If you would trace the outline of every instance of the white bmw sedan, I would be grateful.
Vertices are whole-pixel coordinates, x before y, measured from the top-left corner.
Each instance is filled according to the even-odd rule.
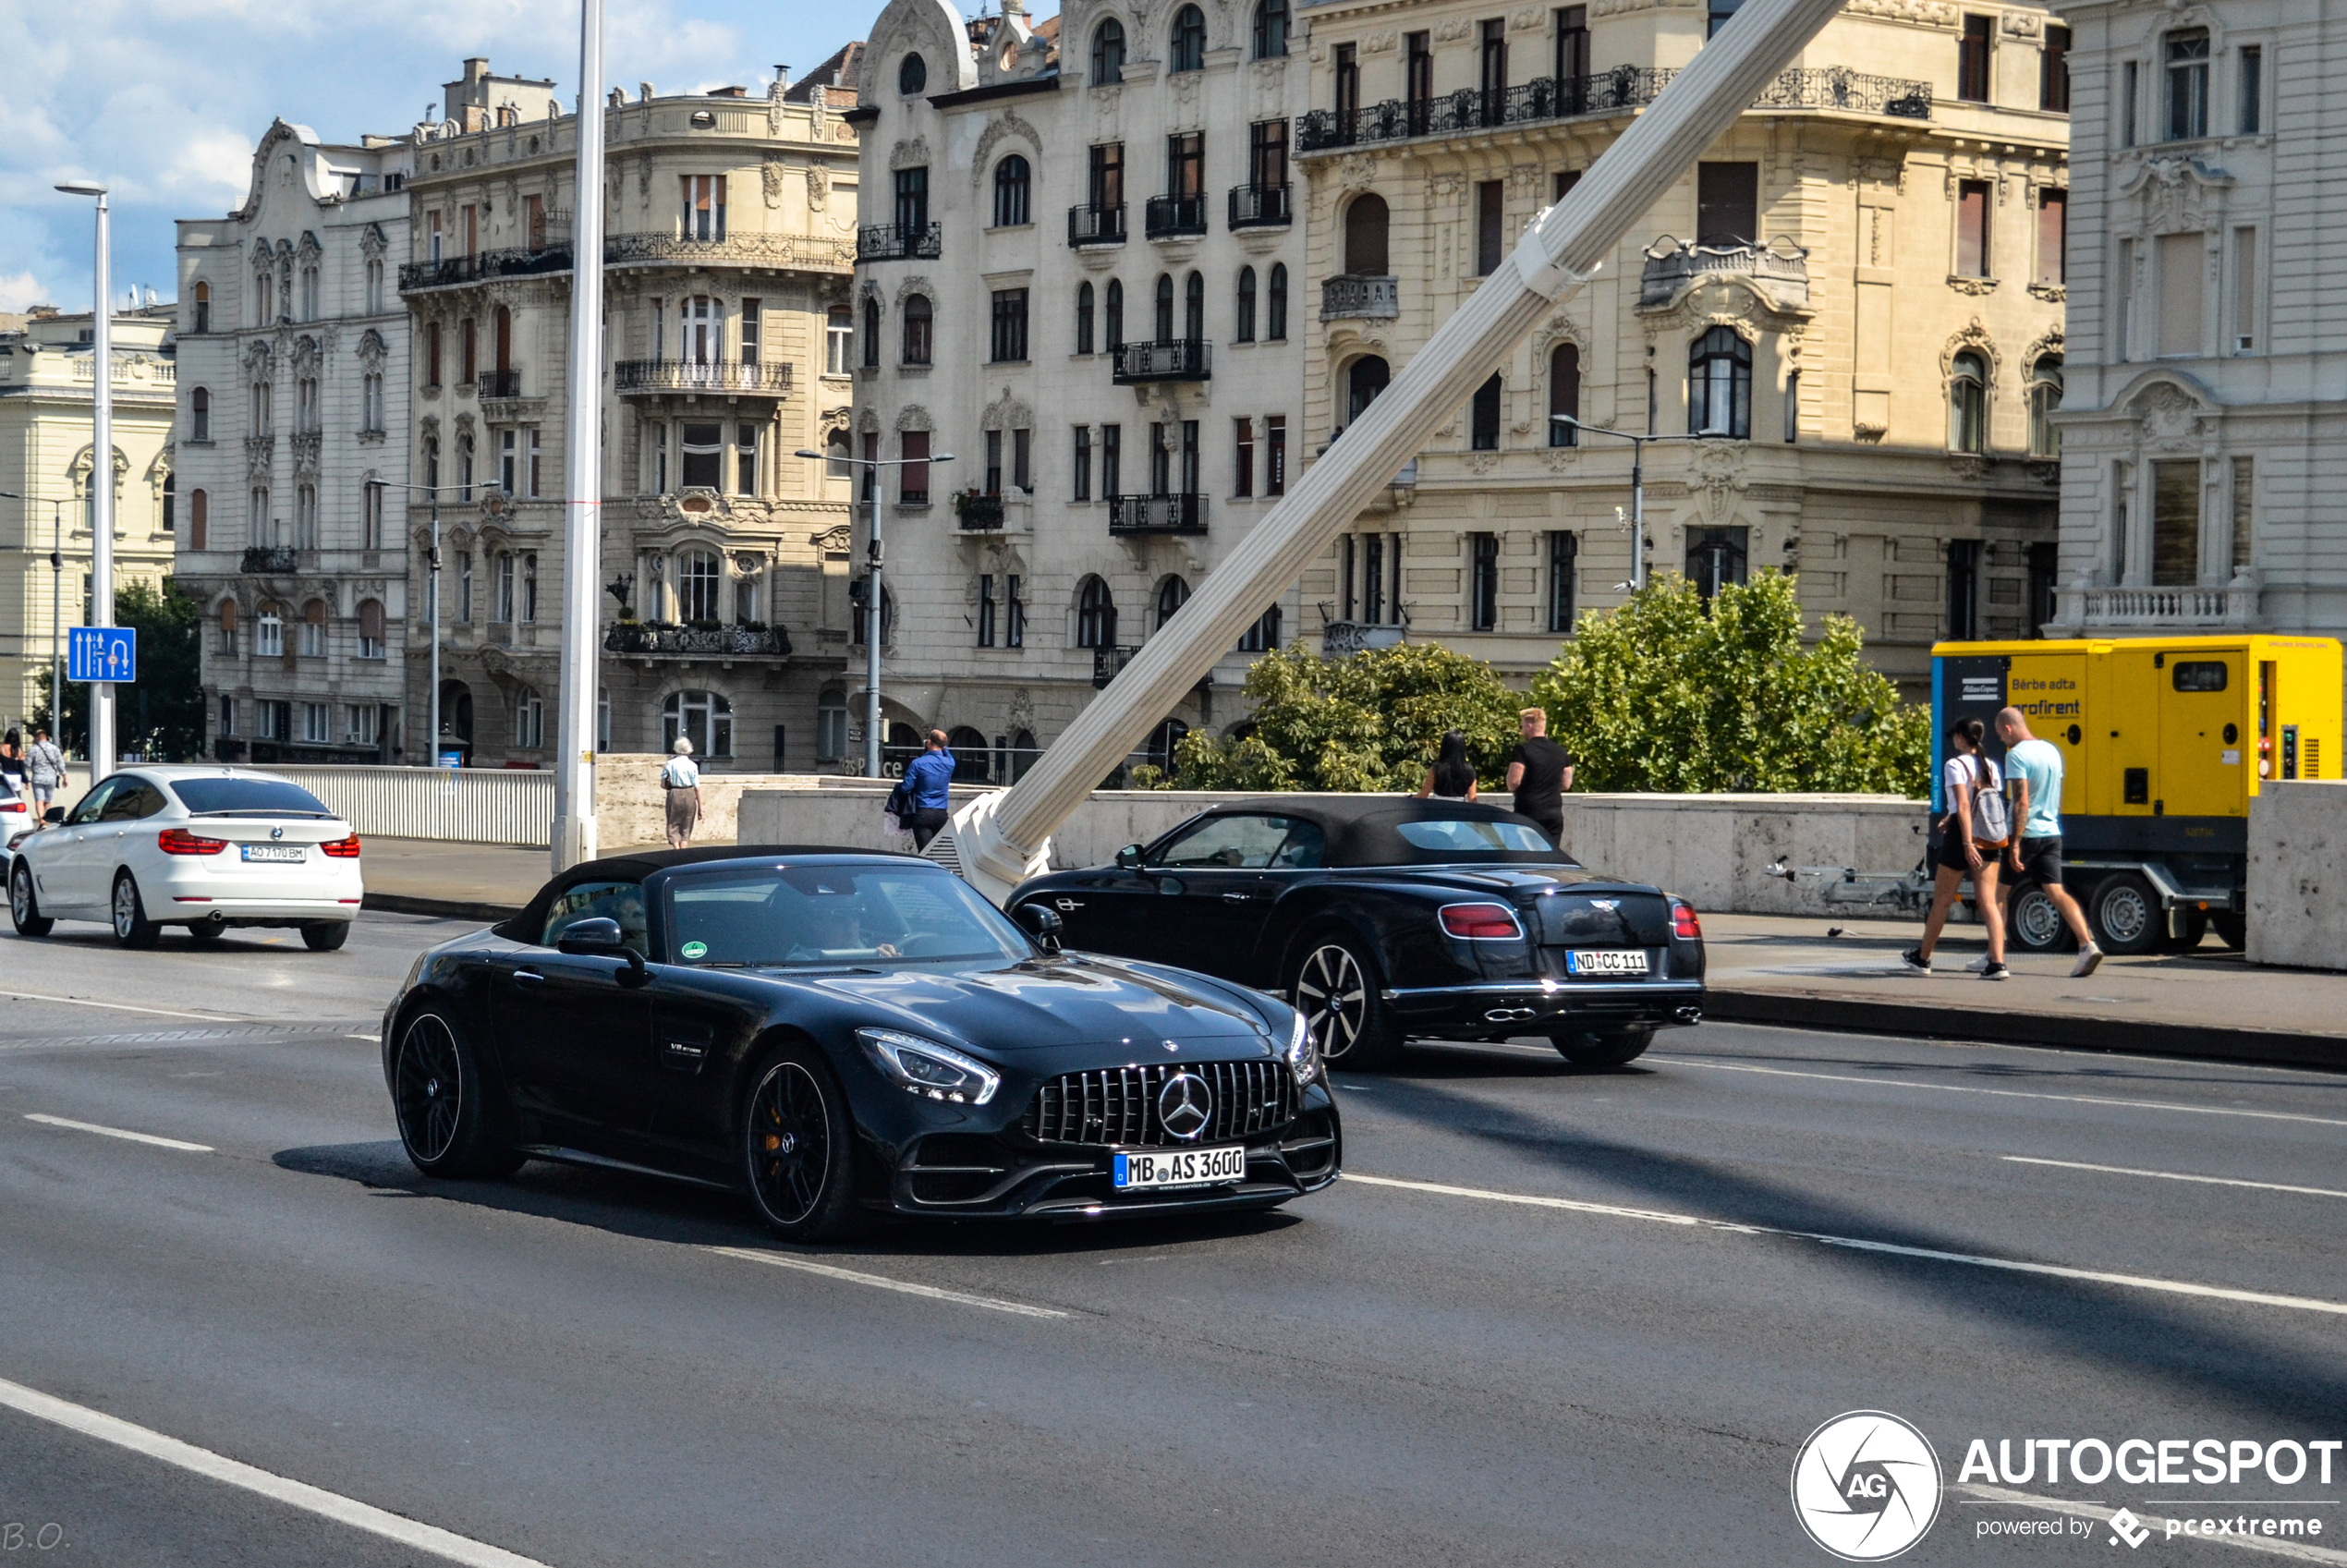
[[[306,789],[266,772],[224,766],[141,766],[103,779],[57,822],[17,838],[7,877],[10,911],[16,930],[26,937],[45,936],[58,917],[106,921],[126,948],[151,947],[164,925],[183,925],[196,942],[216,940],[231,926],[298,927],[310,950],[341,948],[362,901],[359,840],[351,828]]]

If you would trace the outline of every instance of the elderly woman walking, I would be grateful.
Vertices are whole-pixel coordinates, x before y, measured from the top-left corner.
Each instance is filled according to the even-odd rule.
[[[680,735],[673,748],[674,755],[663,766],[661,776],[665,795],[665,813],[667,838],[671,847],[681,849],[688,846],[692,833],[702,814],[698,767],[691,759],[692,747],[689,738]]]

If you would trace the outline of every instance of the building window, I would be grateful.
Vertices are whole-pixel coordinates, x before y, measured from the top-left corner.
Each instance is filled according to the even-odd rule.
[[[829,375],[847,375],[851,367],[854,327],[852,312],[843,307],[834,307],[827,314],[825,343],[825,373]]]
[[[1786,444],[1797,444],[1799,431],[1801,373],[1797,371],[1791,371],[1786,377],[1783,399],[1783,440]]]
[[[513,745],[517,750],[535,750],[543,748],[543,700],[534,687],[525,686],[519,689],[515,701]]]
[[[729,699],[721,694],[699,690],[687,690],[671,694],[663,702],[662,752],[672,752],[680,735],[692,740],[696,749],[706,757],[731,757],[733,753],[733,716]]]
[[[382,483],[369,482],[361,486],[361,549],[365,551],[378,551],[382,548],[384,529],[384,510],[385,488]]]
[[[738,332],[740,362],[746,367],[754,367],[760,364],[761,357],[762,300],[746,297],[741,302]]]
[[[1032,494],[1034,488],[1032,467],[1032,430],[1020,426],[1012,430],[1012,482],[1022,493]]]
[[[726,238],[726,176],[682,176],[683,209],[683,237],[689,241],[716,242]]]
[[[927,366],[932,363],[933,346],[933,310],[928,297],[918,293],[906,297],[902,309],[901,338],[902,364],[908,366]]]
[[[208,492],[201,487],[190,492],[188,502],[188,543],[190,550],[201,552],[208,549]]]
[[[458,443],[457,483],[458,500],[470,503],[475,479],[475,443],[472,434],[468,432],[460,436]]]
[[[478,332],[475,321],[468,316],[460,323],[458,333],[458,384],[462,386],[475,383],[478,379]]]
[[[992,362],[1023,362],[1028,359],[1028,290],[1023,287],[992,291],[991,357]]]
[[[1986,103],[1990,99],[1990,51],[1994,19],[1991,16],[1964,15],[1960,48],[1957,95],[1962,100]]]
[[[1750,162],[1706,162],[1698,164],[1696,240],[1700,246],[1733,248],[1758,244],[1758,164]]]
[[[1202,273],[1193,271],[1187,276],[1185,286],[1184,339],[1192,342],[1201,342],[1204,334],[1205,290]]]
[[[2045,30],[2045,41],[2040,58],[2040,109],[2049,112],[2067,113],[2070,108],[2071,87],[2068,59],[2072,36],[2070,28],[2049,24]]]
[[[1190,596],[1191,590],[1186,579],[1170,574],[1160,585],[1155,602],[1156,625],[1161,631]]]
[[[1255,437],[1253,420],[1246,417],[1234,419],[1234,477],[1233,494],[1237,497],[1251,497],[1254,492]]]
[[[2199,564],[2201,465],[2195,460],[2153,463],[2154,504],[2151,587],[2190,587],[2197,581]]]
[[[2066,221],[2067,193],[2065,189],[2047,189],[2040,192],[2038,234],[2037,283],[2046,286],[2059,286],[2066,281]]]
[[[1112,423],[1101,426],[1101,478],[1100,493],[1103,498],[1112,500],[1123,492],[1121,489],[1121,425]]]
[[[1495,450],[1499,447],[1503,388],[1502,378],[1496,371],[1478,389],[1472,401],[1470,445],[1472,450],[1484,451]]]
[[[310,658],[324,657],[327,651],[327,607],[322,600],[312,599],[305,604],[299,629],[299,656]]]
[[[2234,229],[2234,292],[2233,346],[2237,352],[2247,352],[2256,348],[2259,282],[2257,269],[2257,232],[2255,227],[2244,226]]]
[[[218,624],[219,631],[218,650],[221,654],[233,656],[237,652],[238,634],[238,610],[235,600],[223,600],[218,607]],[[224,716],[223,726],[225,732],[233,728],[232,723]]]
[[[1074,430],[1072,468],[1073,475],[1071,499],[1078,503],[1090,500],[1091,459],[1091,432],[1088,426],[1076,426]]]
[[[1470,598],[1469,611],[1471,630],[1494,631],[1498,626],[1498,616],[1499,541],[1495,534],[1478,532],[1469,535],[1471,558]]]
[[[383,376],[378,372],[368,372],[361,377],[361,433],[378,435],[384,433]]]
[[[534,624],[538,619],[538,558],[535,552],[524,553],[521,558],[521,600],[519,609],[519,620],[525,624]]]
[[[384,607],[381,601],[370,598],[361,602],[358,607],[359,635],[358,657],[362,660],[381,661],[386,657],[386,619]]]
[[[1079,588],[1077,617],[1077,648],[1082,649],[1113,648],[1116,643],[1116,610],[1108,585],[1099,576],[1088,576]]]
[[[1989,231],[1989,186],[1985,180],[1958,181],[1955,271],[1960,276],[1992,277]]]
[[[2190,30],[2166,34],[2164,51],[2166,72],[2166,140],[2201,139],[2207,135],[2209,36],[2206,30]]]
[[[274,543],[270,492],[266,486],[253,487],[249,495],[249,510],[247,540],[249,544],[258,546]]]
[[[1003,432],[997,428],[983,432],[985,454],[983,492],[990,496],[1000,496],[1003,486]]]
[[[722,479],[723,427],[717,423],[688,423],[681,427],[681,484],[683,488],[718,489]]]
[[[848,712],[845,689],[838,686],[826,686],[819,695],[816,748],[818,761],[835,761],[846,756],[848,745]]]
[[[1206,45],[1206,28],[1202,11],[1195,5],[1185,5],[1175,15],[1172,27],[1169,73],[1202,70]]]
[[[1568,342],[1557,345],[1550,352],[1549,366],[1549,403],[1548,444],[1552,447],[1577,446],[1581,381],[1580,359],[1577,345]]]
[[[1125,40],[1123,27],[1117,19],[1111,18],[1101,22],[1093,34],[1089,85],[1111,85],[1121,83],[1125,55]]]
[[[257,381],[251,388],[251,404],[253,434],[265,437],[274,433],[274,400],[272,384],[266,381]]]
[[[320,318],[321,309],[320,272],[315,264],[303,267],[300,278],[301,321],[314,321]]]
[[[1107,286],[1104,296],[1102,329],[1102,341],[1106,350],[1113,355],[1124,346],[1124,292],[1121,280],[1112,279]]]
[[[1478,181],[1476,187],[1478,218],[1476,271],[1478,276],[1488,275],[1497,269],[1502,257],[1504,238],[1504,181]]]
[[[301,722],[300,740],[305,744],[323,745],[332,743],[331,704],[306,701],[299,704]]]
[[[1242,634],[1237,645],[1237,651],[1258,653],[1275,650],[1280,646],[1282,627],[1282,608],[1274,603]]]
[[[2239,49],[2238,134],[2253,135],[2260,133],[2262,118],[2262,46],[2247,45]]]
[[[981,574],[978,579],[978,597],[976,625],[977,645],[981,648],[995,647],[997,631],[996,579],[994,574]]]
[[[1272,415],[1266,418],[1266,450],[1264,467],[1264,495],[1276,497],[1284,493],[1287,448],[1286,418],[1283,415]]]
[[[1479,29],[1479,85],[1481,90],[1483,124],[1495,126],[1503,122],[1505,97],[1508,81],[1508,49],[1505,37],[1507,23],[1503,17],[1482,20]]]
[[[654,493],[666,493],[669,489],[669,467],[668,427],[664,421],[648,422],[645,428],[651,452],[652,487]]]
[[[297,486],[296,546],[304,551],[316,551],[320,546],[317,487],[313,484],[304,483]]]
[[[190,440],[197,442],[207,442],[211,441],[211,395],[207,388],[196,387],[190,393]]]
[[[2061,357],[2049,355],[2042,357],[2031,367],[2029,392],[2029,453],[2034,458],[2057,459],[2061,454],[2061,432],[2052,417],[2061,409],[2063,388],[2063,364]]]
[[[1076,298],[1076,354],[1089,355],[1095,352],[1095,292],[1093,285],[1088,280],[1079,285]]]
[[[1288,273],[1283,263],[1274,263],[1269,274],[1266,305],[1264,340],[1275,342],[1284,341],[1287,332],[1288,304]]]
[[[1030,222],[1031,178],[1029,165],[1024,156],[1014,154],[1003,159],[995,168],[993,225],[998,227],[1023,226]]]
[[[2119,106],[2121,120],[2120,143],[2123,148],[2137,145],[2139,131],[2139,67],[2137,61],[2123,62],[2122,69],[2122,86]]]
[[[926,87],[926,66],[923,57],[918,53],[908,51],[900,63],[898,77],[898,87],[901,95],[908,97],[920,93]]]
[[[924,431],[908,431],[900,433],[900,457],[905,460],[899,465],[900,483],[900,505],[928,505],[930,495],[928,459],[930,454],[930,432]]]
[[[1947,546],[1947,638],[1951,640],[1971,640],[1978,635],[1979,571],[1983,542],[1976,540],[1950,540]]]
[[[257,619],[254,642],[256,654],[262,657],[282,657],[284,652],[283,619],[277,605],[271,603],[263,606]]]
[[[512,552],[499,552],[496,557],[495,603],[493,620],[500,624],[510,624],[515,618],[517,603],[517,582],[516,557]]]
[[[1708,603],[1723,586],[1746,582],[1749,529],[1743,527],[1715,527],[1688,529],[1684,566],[1685,577],[1696,587],[1700,598]]]
[[[1740,6],[1742,0],[1709,0],[1708,9],[1707,40],[1717,35],[1721,29],[1728,23]]]
[[[518,429],[508,428],[496,432],[498,453],[498,489],[506,497],[518,497],[521,492],[521,461]]]
[[[1025,618],[1024,602],[1021,593],[1021,578],[1017,574],[1004,577],[1004,646],[1013,649],[1023,648]]]
[[[1378,356],[1367,356],[1353,362],[1347,369],[1347,409],[1344,425],[1354,423],[1390,383],[1390,368],[1387,361]]]
[[[863,363],[867,368],[877,368],[880,362],[880,334],[881,310],[877,298],[868,296],[864,305],[864,333]]]
[[[468,549],[456,552],[457,592],[456,609],[456,620],[460,624],[469,624],[473,621],[474,591],[474,556]]]
[[[1350,144],[1355,139],[1360,106],[1360,77],[1356,44],[1340,43],[1333,48],[1333,94],[1337,138],[1341,143]]]
[[[1256,336],[1258,295],[1257,275],[1252,265],[1242,268],[1238,280],[1233,338],[1234,342],[1253,342]]]
[[[211,291],[208,282],[198,281],[193,286],[193,318],[192,332],[199,334],[211,332]]]
[[[709,296],[692,296],[679,301],[678,321],[678,359],[692,365],[711,365],[723,359],[723,330],[722,309],[718,300]]]
[[[345,739],[347,744],[372,747],[380,746],[382,709],[374,704],[352,704],[344,706],[345,724]]]
[[[2192,357],[2204,353],[2203,308],[2205,291],[2203,278],[2208,237],[2196,233],[2161,235],[2155,240],[2159,270],[2159,352],[2161,357]]]
[[[759,467],[760,426],[744,422],[737,427],[736,447],[736,493],[753,497],[759,493]]]
[[[1692,434],[1744,440],[1750,436],[1751,345],[1732,328],[1722,325],[1711,328],[1695,341],[1690,355],[1689,387],[1689,430]]]
[[[1966,352],[1954,357],[1950,383],[1950,409],[1949,449],[1957,453],[1982,454],[1987,451],[1988,404],[1987,399],[1987,365],[1981,355]]]
[[[1548,534],[1547,631],[1563,636],[1573,630],[1575,604],[1578,534],[1569,531],[1553,531]]]
[[[1253,57],[1259,59],[1283,56],[1287,54],[1291,17],[1288,0],[1259,0],[1253,19]]]
[[[711,551],[687,551],[677,559],[677,579],[679,619],[687,623],[716,623],[719,619],[722,567],[719,556]]]
[[[442,383],[443,324],[435,321],[426,323],[424,334],[425,342],[425,372],[424,384],[428,387],[439,387]]]
[[[1366,193],[1354,199],[1345,211],[1344,238],[1344,270],[1349,276],[1388,275],[1388,244],[1389,209],[1385,200],[1374,193]]]
[[[2231,459],[2231,564],[2235,577],[2246,571],[2254,561],[2254,458],[2244,456]]]
[[[543,495],[542,474],[542,450],[541,431],[537,427],[528,427],[527,432],[527,481],[526,495],[533,500]]]

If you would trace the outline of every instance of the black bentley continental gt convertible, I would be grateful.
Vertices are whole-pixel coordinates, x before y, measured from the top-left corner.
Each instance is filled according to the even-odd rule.
[[[952,1218],[1064,1217],[1270,1208],[1330,1185],[1340,1172],[1340,1117],[1305,1021],[1286,1004],[1241,986],[1141,962],[1060,954],[1055,914],[1038,909],[1017,926],[945,869],[919,858],[821,848],[730,846],[600,859],[556,877],[519,916],[424,953],[384,1015],[383,1065],[404,1147],[419,1170],[439,1176],[504,1175],[529,1158],[632,1168],[747,1192],[769,1226],[790,1240],[822,1240],[875,1213]]]
[[[1057,913],[1067,948],[1179,966],[1287,996],[1306,1016],[1325,1063],[1367,1070],[1392,1064],[1408,1036],[1475,1040],[1540,1034],[1575,1064],[1618,1066],[1646,1051],[1657,1027],[1699,1022],[1706,963],[1699,921],[1688,903],[1656,887],[1603,877],[1554,847],[1532,820],[1487,805],[1410,798],[1284,796],[1217,806],[1148,844],[1126,846],[1112,865],[1046,874],[1016,888],[1008,907]]]

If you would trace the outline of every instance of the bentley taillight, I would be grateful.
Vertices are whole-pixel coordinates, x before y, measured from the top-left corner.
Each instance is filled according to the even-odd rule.
[[[1505,906],[1494,903],[1464,903],[1443,906],[1439,913],[1444,931],[1453,936],[1473,940],[1518,940],[1524,935],[1513,910]]]
[[[1702,932],[1696,913],[1689,904],[1674,896],[1671,901],[1674,937],[1684,940],[1701,940]]]

